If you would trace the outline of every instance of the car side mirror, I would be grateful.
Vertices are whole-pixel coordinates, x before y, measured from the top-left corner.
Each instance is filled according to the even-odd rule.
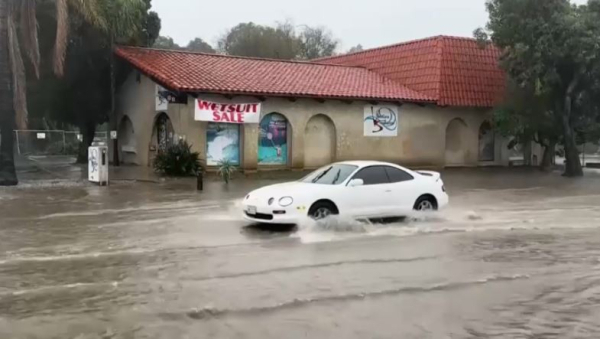
[[[349,182],[348,186],[350,187],[354,187],[363,186],[364,184],[364,180],[362,179],[353,179]]]

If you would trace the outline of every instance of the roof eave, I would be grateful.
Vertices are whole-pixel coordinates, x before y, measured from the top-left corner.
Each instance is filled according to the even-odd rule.
[[[429,104],[436,104],[436,101],[432,99],[416,99],[384,97],[370,97],[348,96],[333,96],[303,93],[299,94],[289,93],[280,93],[258,92],[246,91],[224,90],[200,89],[199,88],[193,89],[180,88],[178,91],[191,93],[206,94],[232,95],[243,96],[258,96],[284,98],[294,98],[317,99],[351,101],[372,101],[395,102]]]

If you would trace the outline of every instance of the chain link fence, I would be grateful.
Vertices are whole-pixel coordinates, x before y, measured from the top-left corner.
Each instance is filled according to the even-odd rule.
[[[15,134],[16,150],[18,155],[77,155],[80,146],[83,141],[83,136],[77,131],[51,130],[15,130]],[[107,132],[96,132],[95,136],[95,140],[105,140],[109,137]]]

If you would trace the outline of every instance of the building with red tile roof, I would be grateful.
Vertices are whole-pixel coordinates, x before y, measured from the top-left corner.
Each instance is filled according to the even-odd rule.
[[[504,76],[498,65],[500,51],[492,46],[480,47],[474,39],[439,36],[350,54],[310,61],[288,61],[127,47],[117,47],[115,54],[133,68],[133,72],[119,90],[117,104],[120,126],[118,134],[119,156],[127,163],[150,165],[156,154],[181,138],[188,140],[209,169],[225,159],[247,171],[267,169],[308,169],[343,160],[382,160],[410,166],[429,167],[493,165],[507,165],[509,161],[508,141],[493,133],[490,121],[492,108],[503,95]]]

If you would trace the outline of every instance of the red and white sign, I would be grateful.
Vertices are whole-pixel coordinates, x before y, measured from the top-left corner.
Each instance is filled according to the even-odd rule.
[[[260,121],[261,103],[222,103],[209,101],[201,99],[197,99],[195,109],[195,120],[200,121],[206,121],[224,123],[233,123],[237,124],[252,123],[259,123]]]

